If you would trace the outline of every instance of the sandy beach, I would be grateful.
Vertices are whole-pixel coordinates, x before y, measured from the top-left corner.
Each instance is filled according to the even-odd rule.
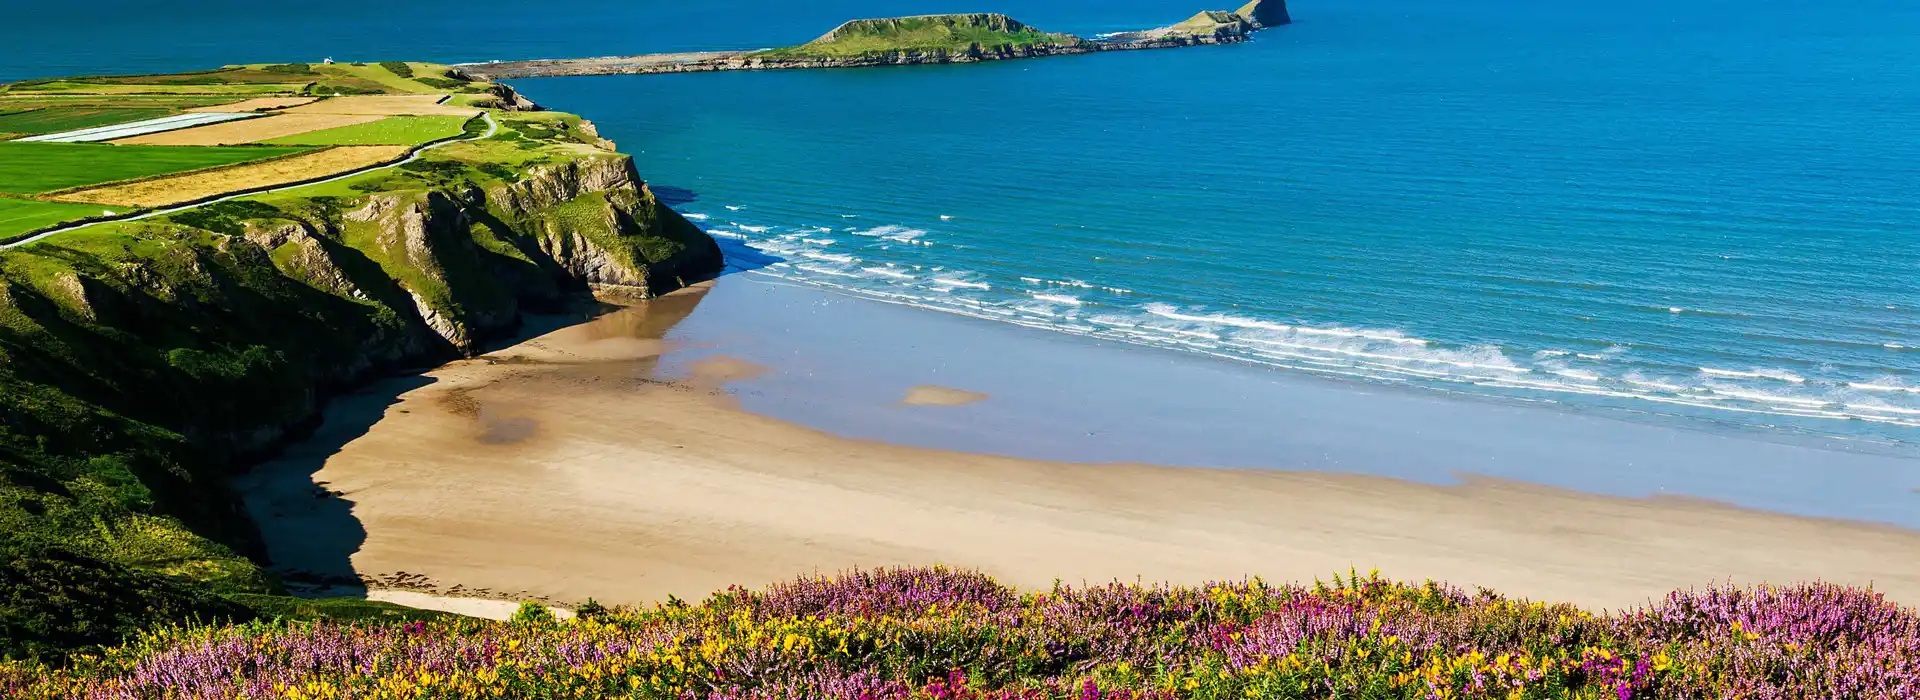
[[[1479,477],[1450,486],[1346,474],[1036,461],[846,439],[745,411],[733,393],[781,370],[715,354],[675,372],[662,372],[659,358],[678,349],[664,335],[700,301],[696,291],[639,306],[336,401],[321,432],[241,483],[279,567],[321,578],[359,577],[374,585],[461,596],[634,604],[854,567],[943,563],[980,569],[1020,587],[1115,579],[1191,583],[1259,575],[1272,580],[1308,580],[1355,567],[1609,609],[1633,605],[1675,589],[1712,583],[1820,580],[1872,585],[1899,600],[1920,602],[1920,533],[1890,526],[1773,514],[1685,498],[1624,499]],[[951,411],[952,407],[897,405],[900,411]]]

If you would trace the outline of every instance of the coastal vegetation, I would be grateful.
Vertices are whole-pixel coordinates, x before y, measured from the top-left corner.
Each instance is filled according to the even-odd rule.
[[[712,276],[722,265],[718,249],[699,229],[661,205],[622,156],[573,115],[481,110],[528,106],[505,87],[485,85],[472,106],[441,112],[439,93],[399,91],[394,81],[432,79],[435,66],[415,63],[411,79],[379,66],[271,65],[171,76],[44,81],[24,88],[160,90],[274,84],[291,76],[340,81],[367,69],[384,75],[380,96],[239,103],[273,111],[344,102],[341,112],[372,112],[366,132],[322,133],[317,140],[395,145],[156,146],[0,142],[0,234],[23,234],[53,223],[291,183],[416,155],[409,163],[347,180],[214,203],[137,221],[109,221],[0,250],[0,555],[0,656],[58,660],[158,625],[252,620],[430,618],[431,614],[357,600],[308,601],[287,597],[286,581],[266,569],[256,533],[226,481],[249,462],[310,425],[326,396],[390,372],[456,358],[515,329],[523,309],[561,309],[595,290],[641,298]],[[451,137],[478,140],[416,153],[416,144]],[[91,110],[122,98],[95,92],[77,101]],[[208,106],[188,101],[166,104],[168,110]],[[108,204],[48,201],[76,197]]]
[[[1025,25],[1004,14],[976,14],[931,15],[882,19],[853,20],[807,44],[762,52],[756,56],[771,58],[790,57],[846,58],[892,53],[942,53],[996,52],[1045,46],[1077,46],[1082,40],[1070,35],[1045,32]]]
[[[305,148],[280,146],[256,147],[114,146],[98,144],[0,142],[0,192],[15,194],[36,194],[126,180],[139,179],[274,158],[302,152]]]
[[[1290,23],[1284,0],[1253,0],[1236,11],[1204,11],[1183,22],[1154,29],[1108,34],[1093,38],[1042,31],[999,13],[944,14],[852,20],[806,44],[764,50],[720,51],[572,59],[552,59],[464,64],[459,69],[485,79],[574,75],[643,74],[749,70],[842,68],[899,65],[959,63],[1090,53],[1095,52],[1179,47],[1247,41],[1253,32]]]
[[[0,666],[0,690],[22,699],[154,697],[291,698],[794,698],[977,700],[1336,698],[1905,698],[1920,691],[1920,616],[1866,591],[1821,584],[1678,592],[1643,607],[1600,616],[1568,605],[1524,601],[1432,583],[1408,584],[1356,573],[1306,587],[1252,580],[1188,587],[1109,584],[1019,593],[973,571],[933,568],[881,570],[799,580],[758,591],[732,588],[694,606],[675,600],[646,609],[610,610],[594,605],[570,622],[530,613],[502,623],[452,617],[420,622],[256,622],[236,626],[164,628],[60,670],[29,663]]]
[[[0,241],[32,231],[56,225],[68,221],[102,215],[109,212],[118,213],[126,209],[87,204],[55,202],[0,196]]]
[[[417,145],[459,136],[463,133],[463,127],[470,119],[457,116],[393,116],[375,121],[303,133],[269,140],[264,143],[295,145]]]

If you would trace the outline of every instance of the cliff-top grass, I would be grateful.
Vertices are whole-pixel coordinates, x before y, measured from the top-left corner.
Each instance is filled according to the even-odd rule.
[[[303,151],[303,147],[281,146],[239,147],[117,146],[98,144],[36,143],[0,142],[0,193],[33,194],[110,182],[184,172],[278,157]]]
[[[226,193],[313,180],[398,160],[411,150],[405,146],[365,145],[333,147],[313,152],[233,167],[86,189],[58,195],[56,200],[137,207],[159,207],[212,198]],[[295,153],[303,149],[295,147],[271,147]]]
[[[1028,27],[1002,15],[977,14],[973,15],[933,15],[848,22],[827,35],[806,44],[763,52],[757,55],[768,57],[800,57],[847,58],[899,52],[933,52],[964,53],[976,47],[989,51],[1010,48],[1073,43],[1078,40],[1066,35],[1055,34]]]
[[[0,241],[67,221],[127,211],[122,207],[110,207],[97,205],[42,201],[7,197],[0,197]]]
[[[271,139],[263,142],[284,145],[417,145],[459,136],[469,118],[458,116],[392,116],[366,122]]]

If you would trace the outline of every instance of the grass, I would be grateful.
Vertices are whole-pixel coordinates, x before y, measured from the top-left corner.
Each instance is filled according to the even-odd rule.
[[[27,111],[0,115],[0,131],[31,135],[47,134],[157,118],[174,114],[175,110],[163,107],[124,107],[72,106],[38,108]]]
[[[9,94],[84,95],[199,95],[254,96],[280,94],[298,94],[308,83],[236,83],[191,83],[175,84],[153,83],[100,83],[69,81],[52,81],[27,85],[16,84],[10,87]]]
[[[577,117],[550,114],[505,120],[519,126],[458,157],[433,150],[432,159],[331,184],[213,204],[153,219],[106,223],[0,253],[0,657],[59,659],[119,643],[138,630],[232,619],[415,621],[439,616],[353,600],[306,601],[284,598],[274,579],[244,554],[260,551],[256,532],[227,485],[239,469],[238,449],[310,417],[317,392],[360,378],[456,356],[424,323],[410,289],[429,299],[433,312],[489,332],[477,319],[510,316],[515,295],[544,301],[571,290],[535,242],[553,225],[605,224],[604,206],[621,206],[634,227],[584,231],[626,261],[663,248],[639,239],[699,235],[660,227],[651,201],[632,191],[597,193],[579,206],[559,201],[507,209],[491,194],[484,205],[472,195],[527,178],[533,164],[561,165],[593,156],[625,167],[624,158],[580,144]],[[195,182],[222,193],[261,184],[265,166],[294,167],[314,156],[372,150],[405,153],[407,146],[343,146],[309,154],[297,147],[173,147],[0,143],[0,185],[20,192],[71,187],[102,180],[131,179],[179,197]],[[445,242],[422,256],[402,245],[398,213],[371,224],[345,218],[376,192],[407,204],[433,202],[434,216],[457,216],[427,229]],[[0,198],[10,227],[37,227],[27,219],[94,214],[98,204],[62,205]],[[290,226],[320,234],[263,250],[241,234]],[[293,156],[169,177],[158,174],[285,154]],[[99,96],[42,96],[34,101],[79,106]],[[188,98],[133,97],[144,106]],[[0,697],[21,697],[0,681]]]
[[[973,15],[936,15],[850,22],[815,41],[799,46],[762,52],[762,56],[849,58],[883,53],[945,51],[952,53],[964,52],[975,46],[990,50],[1018,47],[1071,43],[1071,37],[1049,33],[1025,26],[1002,15],[977,14]]]
[[[0,241],[4,241],[18,236],[69,221],[102,215],[107,212],[119,213],[127,210],[122,207],[111,207],[94,204],[84,204],[42,201],[4,197],[0,197]]]
[[[268,140],[262,143],[292,145],[417,145],[461,135],[466,118],[451,116],[394,116],[371,122],[310,132]]]
[[[216,147],[120,146],[90,144],[0,142],[0,193],[31,194],[201,169],[277,157],[306,150],[298,147]]]
[[[405,156],[409,149],[403,146],[347,146],[330,148],[269,161],[213,170],[104,186],[58,195],[60,200],[145,207],[155,207],[186,203],[234,192],[313,180],[393,161]]]
[[[22,700],[99,700],[128,697],[256,697],[449,700],[486,697],[756,700],[817,697],[875,700],[1415,700],[1575,700],[1911,697],[1920,680],[1920,614],[1869,591],[1828,584],[1743,588],[1712,586],[1618,612],[1597,614],[1566,604],[1531,602],[1434,583],[1406,584],[1359,573],[1309,585],[1274,585],[1257,579],[1200,586],[1088,585],[1022,593],[975,572],[928,568],[855,572],[832,578],[807,578],[758,590],[729,588],[694,606],[677,600],[635,611],[583,605],[574,621],[527,613],[505,623],[451,617],[421,622],[304,623],[287,621],[165,630],[64,670],[32,664],[0,665],[0,690]]]

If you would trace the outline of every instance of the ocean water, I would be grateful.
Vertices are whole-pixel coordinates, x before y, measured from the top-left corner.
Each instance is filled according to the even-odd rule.
[[[1759,7],[1727,0],[1537,3],[1518,0],[1293,2],[1297,22],[1242,45],[947,67],[526,80],[515,84],[543,104],[589,115],[677,205],[727,243],[747,273],[883,301],[1341,379],[1789,439],[1807,435],[1868,450],[1910,451],[1920,443],[1920,141],[1912,116],[1920,104],[1920,5],[1884,0]],[[851,16],[1000,9],[1047,28],[1088,34],[1169,23],[1201,9],[1181,0],[1047,1],[998,6],[944,2],[582,4],[556,14],[529,3],[338,4],[308,9],[200,2],[186,14],[130,4],[117,13],[51,8],[1,30],[0,78],[178,69],[242,61],[405,57],[453,61],[759,46],[802,41]]]
[[[1730,2],[1573,4],[1486,0],[1455,3],[1373,0],[1295,5],[1300,21],[1239,46],[938,68],[533,80],[521,86],[542,101],[588,113],[712,234],[767,257],[741,256],[754,273],[907,305],[1323,375],[1771,434],[1819,435],[1865,446],[1912,444],[1920,434],[1920,147],[1910,116],[1920,104],[1920,6],[1868,0],[1762,11]]]

